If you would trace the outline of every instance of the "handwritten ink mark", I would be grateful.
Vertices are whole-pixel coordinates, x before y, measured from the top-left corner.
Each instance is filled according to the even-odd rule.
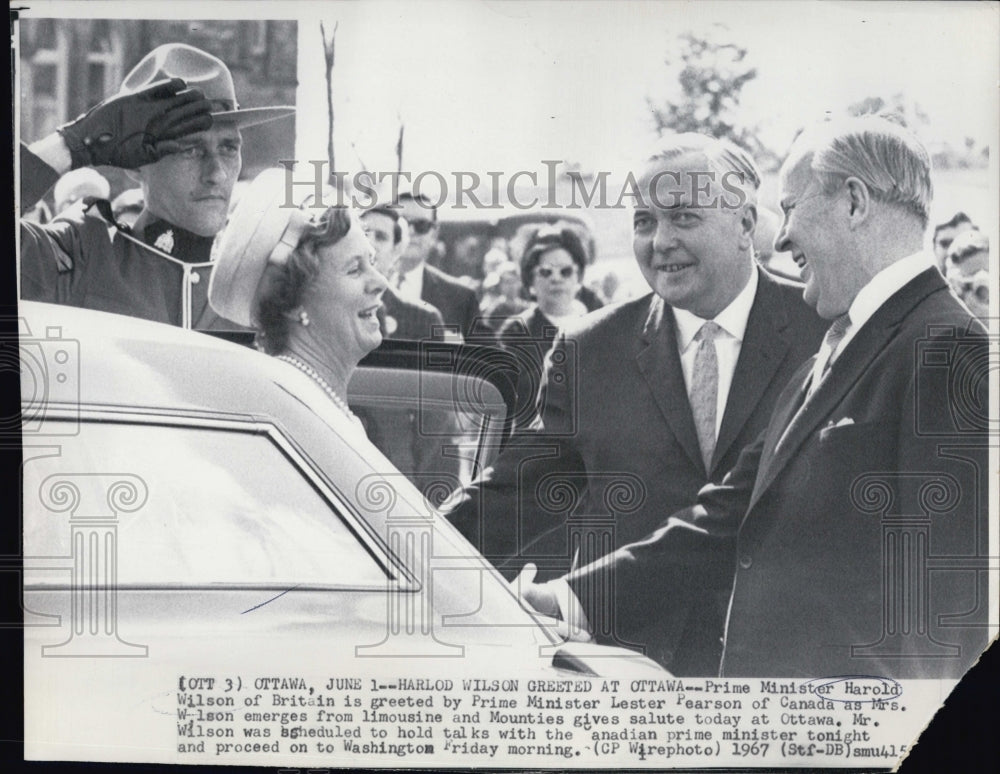
[[[263,602],[244,611],[240,614],[245,614],[256,610],[274,601],[284,595],[299,587],[296,585]]]

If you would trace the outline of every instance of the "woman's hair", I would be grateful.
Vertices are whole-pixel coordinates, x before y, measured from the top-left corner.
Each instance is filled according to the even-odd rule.
[[[542,226],[529,239],[521,260],[521,279],[526,291],[532,285],[534,278],[534,272],[544,255],[554,249],[565,249],[578,268],[581,281],[587,262],[587,253],[580,238],[572,228],[555,226]]]
[[[292,319],[288,315],[302,304],[306,290],[318,275],[320,263],[317,250],[337,243],[349,232],[352,223],[348,206],[331,206],[319,218],[307,227],[298,243],[283,265],[268,265],[257,302],[255,319],[258,327],[256,346],[268,354],[278,354],[286,349]]]

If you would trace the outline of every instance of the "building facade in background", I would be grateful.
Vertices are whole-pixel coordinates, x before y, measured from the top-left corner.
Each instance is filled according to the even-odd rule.
[[[222,59],[231,69],[241,106],[294,105],[297,76],[297,21],[231,20],[200,21],[87,19],[51,19],[23,19],[20,23],[20,139],[32,143],[117,91],[124,77],[145,53],[166,42],[181,42],[196,46]],[[287,120],[246,130],[242,178],[248,179],[280,159],[292,159],[294,152],[294,130]],[[112,196],[133,185],[120,171],[104,169],[112,184]]]

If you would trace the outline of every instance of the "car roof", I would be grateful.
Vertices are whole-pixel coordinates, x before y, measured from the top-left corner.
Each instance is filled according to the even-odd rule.
[[[19,307],[21,350],[21,400],[27,414],[37,414],[43,402],[47,405],[104,407],[234,416],[244,420],[291,416],[301,412],[303,403],[327,415],[325,400],[303,398],[315,391],[303,388],[302,375],[269,355],[215,336],[132,317],[48,303],[21,301]],[[509,423],[514,403],[514,388],[509,377],[511,356],[493,347],[389,340],[365,358],[351,383],[351,395],[358,380],[364,393],[375,384],[387,388],[386,374],[396,372],[400,390],[412,385],[413,377],[430,396],[428,375],[436,371],[447,376],[449,389],[461,387],[468,378],[486,380],[495,388]],[[328,422],[339,429],[349,428],[350,420],[337,411]],[[66,352],[64,365],[56,363],[57,352]],[[399,379],[401,373],[410,373],[410,379]],[[505,440],[510,431],[507,426],[501,436]]]
[[[260,374],[268,372],[269,358],[251,349],[200,333],[141,319],[59,305],[22,301],[18,310],[22,320],[22,402],[29,402],[43,397],[47,402],[196,410],[254,415],[280,392],[269,379],[262,379]],[[63,375],[43,352],[49,348],[68,353]],[[38,348],[39,354],[32,356],[32,347]]]

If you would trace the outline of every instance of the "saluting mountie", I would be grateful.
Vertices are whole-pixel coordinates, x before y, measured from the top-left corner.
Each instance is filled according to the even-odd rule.
[[[237,330],[240,326],[219,317],[207,303],[207,282],[215,237],[226,224],[232,192],[242,166],[240,129],[294,114],[293,106],[239,108],[231,73],[221,60],[197,48],[179,42],[159,46],[144,57],[126,77],[118,93],[31,146],[21,145],[21,211],[37,202],[60,176],[71,169],[105,165],[126,169],[142,188],[144,207],[131,229],[115,225],[109,204],[101,200],[88,202],[89,207],[45,226],[21,222],[20,297],[119,313],[201,330]]]

